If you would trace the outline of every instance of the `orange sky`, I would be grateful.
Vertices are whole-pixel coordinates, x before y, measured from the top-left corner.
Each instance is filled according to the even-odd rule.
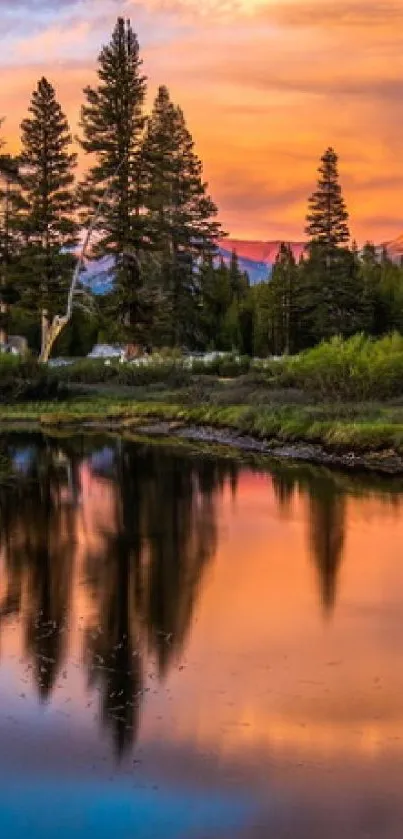
[[[14,0],[13,4],[0,0],[0,31],[2,36],[0,113],[6,116],[3,133],[12,149],[18,148],[18,128],[39,75],[44,74],[55,84],[61,102],[75,129],[84,85],[92,80],[99,47],[108,39],[118,13],[129,15],[139,36],[151,99],[159,83],[167,83],[174,99],[183,107],[224,225],[232,236],[270,239],[281,238],[302,238],[307,198],[314,185],[318,159],[327,145],[333,144],[340,157],[341,178],[351,216],[352,235],[360,241],[370,238],[378,242],[392,238],[403,231],[400,205],[403,186],[403,157],[401,153],[401,126],[403,119],[403,5],[401,0],[253,0],[122,0],[37,0]]]

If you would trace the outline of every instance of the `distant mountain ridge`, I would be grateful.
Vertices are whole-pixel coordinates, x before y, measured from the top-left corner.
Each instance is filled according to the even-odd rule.
[[[226,264],[230,263],[233,250],[237,255],[240,269],[248,274],[251,284],[254,285],[268,279],[280,249],[281,241],[254,241],[235,239],[225,239],[217,243],[219,256],[221,256]],[[106,293],[111,290],[113,279],[113,258],[105,257],[99,260],[88,260],[80,280],[91,289],[95,295]],[[291,242],[290,245],[297,262],[303,253],[305,245],[303,242]]]
[[[234,251],[237,255],[240,269],[247,272],[252,285],[267,280],[271,273],[274,264],[279,253],[282,242],[281,240],[267,241],[231,239],[229,238],[217,242],[220,254],[228,265]],[[290,246],[296,261],[298,262],[303,254],[306,244],[303,242],[285,242]]]
[[[393,240],[384,244],[385,245],[381,246],[386,248],[388,254],[393,261],[400,262],[403,258],[403,233]]]
[[[229,238],[217,242],[219,254],[228,265],[234,250],[237,255],[240,269],[247,272],[252,285],[265,281],[270,277],[272,269],[278,255],[282,241],[280,240],[266,241]],[[89,287],[96,294],[104,294],[111,290],[113,279],[113,259],[109,256],[97,261],[93,260],[87,260],[85,270],[82,275],[82,282]],[[388,242],[378,247],[379,253],[384,246],[393,261],[400,262],[403,258],[403,234]],[[306,243],[297,241],[291,242],[284,241],[291,247],[295,260],[299,261],[305,250]]]

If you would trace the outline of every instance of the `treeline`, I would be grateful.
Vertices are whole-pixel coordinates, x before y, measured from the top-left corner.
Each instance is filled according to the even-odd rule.
[[[70,128],[50,81],[42,77],[33,93],[28,115],[21,125],[21,153],[16,157],[0,154],[1,191],[0,258],[0,344],[6,342],[8,332],[27,336],[31,349],[39,351],[45,324],[64,311],[79,243],[89,225],[95,226],[89,257],[111,257],[113,267],[113,290],[96,298],[79,285],[74,298],[74,315],[56,345],[58,354],[85,355],[96,341],[121,341],[154,347],[231,350],[250,355],[292,354],[338,334],[346,338],[358,332],[378,336],[394,330],[403,331],[403,269],[368,243],[361,252],[350,241],[347,211],[338,178],[337,155],[330,147],[321,158],[317,187],[309,200],[306,229],[307,244],[304,256],[297,264],[288,245],[282,245],[271,275],[265,282],[251,288],[248,276],[240,270],[235,253],[227,266],[217,253],[216,241],[224,236],[182,110],[172,102],[166,86],[160,86],[150,115],[145,114],[146,83],[137,38],[129,22],[119,18],[109,43],[99,52],[97,85],[84,88],[78,141],[88,164],[86,174],[81,180],[76,177],[77,161]],[[109,186],[106,202],[101,200]]]

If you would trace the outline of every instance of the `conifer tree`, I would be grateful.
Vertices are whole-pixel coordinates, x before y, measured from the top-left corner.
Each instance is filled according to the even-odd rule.
[[[239,301],[246,296],[249,285],[249,279],[248,275],[240,270],[238,257],[236,251],[232,250],[229,268],[229,275],[231,290],[234,297]]]
[[[322,245],[315,243],[309,248],[309,258],[302,263],[299,269],[299,278],[297,292],[297,313],[299,350],[335,335],[349,336],[366,328],[368,316],[368,306],[359,261],[354,253],[346,248],[334,248],[330,270],[326,265]]]
[[[348,214],[339,182],[338,169],[338,158],[333,148],[328,148],[322,157],[318,172],[319,174],[317,188],[310,198],[307,219],[306,233],[311,241],[324,245],[328,249],[347,243],[350,237],[348,225]]]
[[[205,345],[210,349],[226,350],[231,348],[232,343],[228,343],[228,338],[224,326],[226,317],[234,297],[232,291],[230,279],[230,273],[222,258],[219,261],[218,265],[215,265],[212,255],[207,255],[200,268],[199,279],[201,295],[202,329]]]
[[[0,346],[6,344],[8,339],[8,330],[10,311],[10,306],[18,301],[19,295],[14,280],[15,267],[20,248],[20,239],[18,231],[19,212],[21,209],[22,203],[19,172],[17,159],[8,154],[0,154],[0,203],[1,209],[0,220]]]
[[[167,88],[160,86],[147,127],[143,149],[143,167],[145,182],[145,221],[151,249],[160,253],[165,265],[165,274],[172,303],[173,323],[173,343],[191,342],[198,326],[195,320],[200,290],[196,269],[197,263],[215,251],[215,240],[222,234],[220,225],[216,219],[217,209],[207,192],[207,186],[202,177],[202,165],[194,150],[194,142],[189,132],[181,109],[172,103]]]
[[[272,331],[271,327],[272,319],[272,294],[270,286],[271,282],[271,277],[266,280],[256,285],[251,289],[252,293],[254,305],[253,322],[253,353],[255,356],[264,357],[273,351],[271,336]]]
[[[57,309],[65,295],[65,290],[70,280],[74,257],[67,252],[77,243],[78,226],[74,218],[75,203],[74,174],[77,156],[69,150],[72,140],[67,120],[57,100],[53,86],[43,76],[32,95],[28,116],[21,124],[22,153],[20,159],[20,168],[24,206],[21,223],[21,234],[26,244],[19,265],[20,281],[23,286],[23,301],[25,305],[51,313]]]
[[[299,306],[300,341],[302,347],[336,334],[349,335],[363,325],[363,311],[360,300],[362,285],[358,264],[357,255],[345,246],[350,237],[348,225],[348,214],[339,182],[337,154],[330,147],[321,158],[317,188],[309,199],[306,232],[309,237],[308,258],[301,267],[300,275]]]
[[[271,312],[271,341],[274,354],[287,354],[295,349],[296,317],[296,300],[297,268],[294,256],[290,246],[282,243],[274,265],[270,284]]]
[[[87,87],[84,92],[86,101],[82,108],[80,125],[83,133],[81,144],[85,152],[92,155],[95,159],[81,188],[81,200],[90,218],[108,183],[112,184],[110,199],[99,216],[97,224],[99,235],[94,251],[96,257],[111,255],[115,258],[115,280],[114,311],[129,333],[134,325],[138,294],[141,283],[140,271],[135,271],[131,254],[133,247],[137,254],[143,243],[143,229],[141,183],[141,154],[144,124],[143,107],[146,89],[146,79],[142,74],[138,40],[129,21],[119,18],[113,32],[111,42],[102,48],[98,61],[98,82],[96,87]]]
[[[381,293],[382,265],[377,253],[375,246],[370,242],[366,242],[358,259],[360,276],[362,282],[365,299],[367,303],[367,319],[366,330],[371,334],[381,334],[383,327],[384,316]]]

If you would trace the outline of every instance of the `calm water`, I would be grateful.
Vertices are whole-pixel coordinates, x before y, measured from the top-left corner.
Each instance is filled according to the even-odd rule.
[[[286,839],[402,839],[403,829],[403,499],[398,486],[298,467],[258,471],[236,463],[93,437],[51,441],[19,434],[2,441],[2,454],[19,474],[16,484],[0,487],[0,837],[39,839],[104,839]]]

